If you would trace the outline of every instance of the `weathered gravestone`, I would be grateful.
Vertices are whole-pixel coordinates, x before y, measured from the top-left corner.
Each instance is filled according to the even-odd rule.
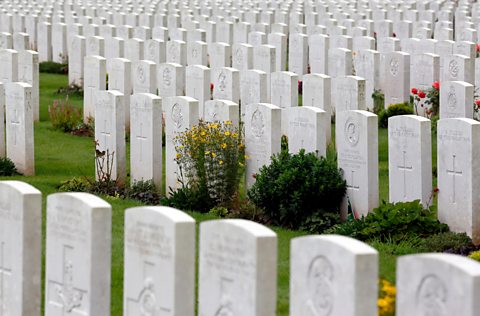
[[[130,96],[132,89],[132,82],[131,73],[132,67],[130,61],[124,58],[112,58],[107,60],[108,86],[108,90],[116,90],[120,92],[124,95],[125,121],[125,126],[128,131],[130,124]]]
[[[217,68],[212,70],[212,75],[211,80],[213,84],[213,99],[220,99],[229,100],[239,104],[240,98],[240,75],[239,71],[233,68],[227,67],[223,67],[221,68]]]
[[[437,131],[437,168],[439,193],[438,194],[438,218],[442,223],[446,223],[453,232],[464,232],[471,237],[476,244],[480,243],[480,222],[478,218],[480,211],[480,166],[478,161],[480,146],[480,123],[471,119],[463,118],[453,118],[449,119],[442,119],[438,122]]]
[[[165,114],[165,128],[166,148],[165,152],[166,158],[166,194],[169,195],[171,189],[175,190],[180,187],[179,180],[187,180],[181,178],[181,174],[177,162],[175,161],[177,154],[175,146],[175,138],[180,133],[184,132],[192,127],[193,125],[198,124],[199,110],[198,101],[190,97],[177,96],[163,99],[163,103]]]
[[[432,186],[431,129],[430,120],[420,116],[410,115],[402,115],[389,118],[388,125],[389,171],[389,201],[393,203],[420,200],[425,207],[431,202]]]
[[[120,183],[124,183],[126,178],[126,155],[125,132],[125,120],[124,97],[121,92],[115,90],[111,91],[99,91],[95,92],[94,100],[95,108],[95,140],[97,143],[96,149],[102,154],[97,153],[95,162],[96,178],[99,181],[116,180]]]
[[[39,120],[39,66],[38,53],[33,51],[27,50],[23,50],[18,53],[18,81],[27,83],[32,86],[32,103],[34,114],[34,120],[37,121]]]
[[[6,113],[5,117],[6,127],[6,152],[7,156],[15,165],[18,171],[24,175],[31,176],[35,174],[34,145],[34,129],[33,118],[32,95],[32,87],[26,83],[17,83],[9,83],[5,85],[5,105]]]
[[[203,118],[205,114],[204,111],[204,105],[206,101],[210,100],[211,96],[210,87],[211,83],[210,76],[211,75],[210,68],[200,65],[192,65],[186,67],[186,81],[185,95],[193,98],[198,100],[199,104],[199,112],[200,118]]]
[[[480,264],[470,259],[461,256],[449,254],[432,254],[405,255],[398,259],[397,266],[396,315],[400,316],[423,315],[442,316],[453,315],[472,316],[477,315],[480,308],[480,303],[478,299],[480,291]]]
[[[410,96],[410,56],[408,53],[400,52],[392,52],[387,54],[386,54],[384,67],[385,71],[385,108],[387,108],[391,105],[400,103],[409,102]]]
[[[275,105],[264,103],[255,103],[253,104],[247,104],[245,108],[245,136],[246,154],[249,158],[246,162],[246,187],[250,188],[255,181],[255,176],[262,166],[269,164],[271,156],[280,152],[281,148],[281,108]]]
[[[69,43],[69,52],[68,65],[69,85],[77,85],[83,87],[84,69],[84,58],[86,54],[85,37],[76,35],[72,38]],[[89,72],[91,71],[89,68]]]
[[[378,124],[378,119],[376,115],[366,111],[357,110],[353,111],[345,111],[337,113],[336,120],[336,142],[338,158],[338,167],[343,170],[343,176],[347,183],[347,192],[341,207],[341,212],[343,217],[347,216],[348,203],[351,203],[352,209],[358,216],[365,215],[372,209],[378,206]]]
[[[294,154],[298,153],[301,149],[305,149],[305,152],[311,152],[316,153],[317,156],[325,156],[327,143],[327,125],[330,125],[330,114],[317,107],[304,106],[298,107],[290,107],[285,109],[286,123],[286,133],[288,137],[288,146],[289,152]]]
[[[427,92],[432,86],[433,82],[439,81],[440,69],[440,56],[433,54],[426,53],[424,54],[417,54],[411,56],[411,76],[410,87],[418,89],[420,91]],[[427,116],[425,110],[429,108],[429,105],[425,103],[426,99],[421,99],[418,103],[416,107],[416,114],[422,116]]]
[[[157,90],[157,82],[156,65],[154,62],[147,60],[141,60],[134,63],[133,72],[133,93],[149,93],[156,94]]]
[[[18,181],[0,181],[0,315],[20,316],[25,315],[41,315],[41,265],[42,217],[42,204],[41,192],[28,184]]]
[[[70,315],[110,315],[111,245],[111,206],[103,200],[93,195],[85,193],[58,193],[47,196],[46,260],[45,291],[45,316]]]
[[[352,238],[335,235],[297,237],[291,240],[290,269],[290,316],[316,315],[345,316],[369,316],[377,314],[378,278],[378,252],[366,244]]]
[[[159,95],[163,98],[167,97],[180,96],[184,96],[185,84],[185,67],[179,64],[173,63],[165,63],[163,64],[159,64],[157,68],[157,82]]]
[[[449,118],[454,118],[458,117],[473,118],[474,91],[474,87],[472,84],[462,81],[448,81],[442,83],[440,87],[440,119]]]
[[[226,100],[214,99],[216,100],[210,100],[205,102],[205,106],[204,108],[205,112],[204,116],[204,120],[208,122],[213,122],[218,121],[223,122],[228,121],[232,122],[233,125],[237,127],[239,126],[239,105],[232,101]]]
[[[185,213],[169,207],[138,207],[125,210],[125,256],[124,279],[124,316],[155,315],[178,315],[193,316],[195,309],[195,220]]]
[[[199,315],[229,315],[272,316],[276,315],[277,267],[277,238],[275,233],[265,226],[250,221],[237,219],[202,222],[200,227],[199,262]]]
[[[0,49],[0,82],[5,83],[18,82],[18,52],[12,49]]]
[[[162,158],[162,102],[161,98],[155,95],[147,93],[132,94],[130,112],[131,122],[130,129],[131,133],[130,140],[130,148],[131,180],[133,184],[139,181],[153,181],[158,190],[162,188],[163,179]]]
[[[259,70],[253,69],[244,71],[241,75],[240,88],[240,93],[242,108],[242,116],[244,113],[246,104],[267,102],[268,97],[267,94],[267,74]]]
[[[338,113],[342,111],[353,110],[366,110],[365,93],[365,79],[357,76],[347,76],[336,78],[333,82],[332,90],[334,91],[332,100],[334,112]]]
[[[444,58],[443,61],[443,67],[441,75],[441,82],[452,81],[464,81],[474,85],[475,81],[474,78],[475,74],[474,59],[466,56],[460,55],[451,55]]]
[[[106,59],[100,56],[86,56],[84,60],[84,105],[83,110],[84,122],[88,122],[91,117],[95,118],[95,100],[94,100],[96,92],[106,89]]]

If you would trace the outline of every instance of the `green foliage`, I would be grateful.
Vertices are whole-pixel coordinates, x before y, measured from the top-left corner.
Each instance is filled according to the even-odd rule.
[[[139,201],[144,203],[148,205],[159,205],[161,197],[155,185],[151,179],[147,181],[136,181],[132,186],[125,188],[125,197]]]
[[[90,184],[90,183],[87,178],[81,177],[74,177],[70,179],[65,181],[62,181],[59,187],[58,186],[59,191],[64,192],[89,192]]]
[[[259,222],[263,223],[264,221],[260,217],[261,211],[248,199],[240,199],[236,197],[233,204],[232,209],[229,210],[228,218],[237,218],[250,220]]]
[[[388,118],[399,115],[413,114],[413,110],[411,106],[408,105],[408,103],[401,103],[399,104],[395,104],[391,105],[385,110],[381,110],[378,115],[379,116],[378,121],[379,127],[386,128],[388,127]]]
[[[47,62],[41,62],[39,65],[39,72],[42,73],[61,74],[67,74],[68,72],[68,64],[57,63],[49,61],[45,61]]]
[[[439,114],[439,108],[440,104],[439,95],[439,89],[434,88],[436,87],[432,87],[427,90],[426,97],[425,105],[429,105],[429,109],[428,114],[429,117],[438,116]]]
[[[468,257],[479,262],[480,262],[480,250],[476,250],[478,251],[475,251],[471,253],[470,253]]]
[[[333,226],[339,224],[341,221],[339,213],[326,213],[322,214],[320,213],[316,213],[307,218],[302,224],[299,229],[313,234],[317,234],[322,233]]]
[[[83,87],[79,85],[73,84],[58,88],[56,94],[62,95],[69,96],[83,97],[84,93]]]
[[[339,206],[346,191],[346,185],[335,163],[324,158],[319,158],[313,153],[307,153],[303,150],[295,155],[285,152],[272,156],[272,161],[270,165],[262,167],[256,177],[256,182],[248,192],[248,196],[255,205],[262,209],[262,213],[269,219],[272,224],[288,228],[297,229],[305,226],[308,222],[317,221],[327,213],[338,213]]]
[[[444,232],[442,233],[436,234],[423,239],[421,241],[419,246],[425,252],[443,252],[447,251],[451,253],[460,253],[465,251],[461,250],[465,248],[470,248],[474,247],[471,238],[464,233]]]
[[[243,173],[245,158],[245,147],[241,129],[233,125],[231,121],[207,123],[201,120],[198,125],[193,126],[184,132],[178,134],[174,139],[175,147],[177,154],[175,161],[178,163],[181,171],[180,181],[187,187],[194,191],[199,191],[200,196],[207,196],[217,205],[228,207],[231,205],[231,200],[238,192],[240,179]]]
[[[431,117],[431,133],[432,135],[436,135],[437,133],[437,124],[439,120],[439,116],[437,115]]]
[[[374,110],[373,108],[374,113],[378,115],[385,107],[384,103],[385,103],[384,93],[380,90],[374,90],[373,94],[372,95],[374,106]]]
[[[83,116],[82,112],[78,109],[69,104],[68,97],[64,101],[54,100],[53,105],[48,107],[48,111],[50,119],[52,126],[55,130],[59,130],[63,132],[72,133],[83,121]]]
[[[17,175],[19,174],[15,166],[15,165],[9,158],[5,157],[0,157],[0,176],[12,176]]]
[[[214,216],[223,218],[227,216],[229,213],[228,209],[224,207],[220,206],[215,206],[217,207],[213,207],[209,212],[209,214]]]
[[[194,188],[184,186],[180,188],[175,190],[170,189],[170,196],[161,198],[161,205],[168,206],[182,210],[187,211],[198,211],[196,212],[206,213],[215,206],[214,201],[210,198],[205,190],[198,190]]]
[[[328,233],[344,235],[365,241],[375,239],[382,241],[391,240],[395,242],[406,238],[419,237],[427,237],[439,233],[448,231],[448,226],[444,224],[439,223],[433,208],[425,209],[419,200],[409,202],[402,202],[394,204],[390,203],[384,203],[380,206],[361,219],[345,222],[335,226],[328,230]]]

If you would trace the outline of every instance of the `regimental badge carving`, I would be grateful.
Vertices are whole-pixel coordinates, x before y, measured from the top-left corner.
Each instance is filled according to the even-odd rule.
[[[447,288],[445,284],[438,276],[432,274],[424,277],[420,283],[417,289],[416,298],[416,311],[415,315],[424,316],[447,316],[446,309],[446,304],[448,297],[448,293]]]
[[[218,77],[218,81],[219,85],[218,86],[219,90],[223,92],[225,91],[227,86],[226,82],[227,78],[226,74],[222,71],[221,71]]]
[[[69,313],[74,309],[82,305],[83,293],[79,291],[74,288],[73,279],[73,263],[67,259],[64,266],[64,282],[63,286],[58,284],[55,289],[56,293],[61,300],[63,304],[65,311]]]
[[[184,120],[184,119],[181,107],[178,103],[175,103],[172,107],[171,117],[175,127],[175,129],[179,129],[183,126]]]
[[[393,57],[390,61],[390,72],[393,76],[397,76],[397,75],[399,71],[399,63],[398,59],[394,58]]]
[[[174,61],[178,60],[178,50],[177,43],[173,42],[172,42],[169,48],[170,56],[171,54],[172,61]]]
[[[251,122],[251,130],[253,134],[256,138],[259,138],[264,134],[265,130],[265,120],[262,112],[258,109],[257,108],[252,115]]]
[[[455,88],[452,84],[449,89],[447,103],[448,101],[448,108],[454,110],[452,109],[456,109],[457,105],[457,100]]]
[[[169,68],[165,68],[162,75],[163,79],[164,86],[168,86],[167,87],[171,86],[172,82],[171,70]]]
[[[146,278],[144,282],[144,286],[138,297],[138,301],[140,305],[140,310],[141,314],[146,316],[155,315],[158,311],[157,300],[155,294],[154,281],[150,278]]]
[[[236,62],[239,65],[243,65],[243,53],[241,48],[239,48],[235,51],[234,55]]]
[[[306,308],[309,313],[307,315],[322,316],[328,316],[332,314],[335,300],[333,289],[334,269],[330,261],[325,256],[318,256],[311,261],[306,278],[307,286],[308,284],[309,297],[306,302]]]
[[[208,120],[213,122],[218,120],[218,114],[217,114],[219,110],[219,104],[216,102],[215,102],[208,108],[208,112],[207,114]]]
[[[137,78],[139,82],[143,84],[145,81],[145,70],[143,66],[141,65],[140,64],[137,68]]]
[[[194,58],[197,58],[198,54],[198,51],[196,47],[193,47],[191,52],[191,56]]]
[[[458,76],[459,72],[459,66],[457,61],[455,60],[451,60],[449,63],[449,72],[452,77],[456,78]]]
[[[345,125],[344,130],[345,139],[352,147],[357,145],[358,142],[360,137],[360,130],[356,121],[351,118],[350,118],[346,121]]]

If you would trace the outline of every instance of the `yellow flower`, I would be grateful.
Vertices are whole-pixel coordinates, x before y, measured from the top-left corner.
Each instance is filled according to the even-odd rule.
[[[222,149],[224,149],[228,146],[227,145],[226,143],[222,143],[221,146]]]
[[[223,165],[224,162],[221,160],[219,162],[220,165]]]
[[[229,131],[225,131],[224,134],[226,136],[230,136],[231,133]]]
[[[238,136],[238,134],[237,133],[233,133],[232,136],[232,137],[237,138]]]
[[[244,166],[244,164],[240,162],[239,161],[239,166],[242,167]]]
[[[245,155],[244,157],[245,159],[249,159],[251,158],[247,155]]]
[[[205,151],[205,155],[209,155],[210,153],[210,151]]]
[[[379,307],[384,308],[388,306],[388,302],[384,299],[382,298],[377,300],[379,301],[377,302]]]
[[[178,154],[177,152],[176,157],[178,160],[181,156],[181,154],[179,153]]]
[[[217,155],[216,153],[212,152],[211,155],[214,159]]]
[[[232,125],[232,121],[228,120],[226,122],[225,120],[225,125]]]
[[[204,132],[203,130],[201,133],[201,136],[205,136],[206,134],[205,130]]]
[[[212,128],[214,129],[218,129],[218,124],[214,123],[216,124],[212,124]]]

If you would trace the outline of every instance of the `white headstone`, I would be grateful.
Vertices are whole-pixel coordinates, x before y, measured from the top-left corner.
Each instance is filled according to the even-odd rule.
[[[147,60],[140,60],[133,64],[132,82],[133,86],[133,93],[149,93],[156,94],[157,90],[157,76],[156,72],[157,66],[154,62]]]
[[[305,152],[312,152],[317,154],[317,156],[325,156],[327,144],[327,124],[330,125],[330,113],[328,113],[318,107],[304,106],[298,107],[290,107],[285,109],[287,125],[285,129],[288,137],[288,146],[289,152],[294,154],[298,153],[301,149],[305,149]]]
[[[230,100],[238,104],[240,100],[240,82],[239,71],[236,69],[228,67],[223,67],[221,68],[212,69],[212,74],[211,80],[213,84],[213,99],[219,99]]]
[[[216,100],[210,100],[205,102],[205,106],[204,109],[205,113],[204,117],[205,121],[211,122],[220,121],[220,122],[231,121],[234,126],[239,127],[239,105],[232,101],[226,100],[214,99]]]
[[[397,104],[411,101],[410,100],[410,54],[396,51],[386,54],[384,62],[385,76],[385,109],[392,104]]]
[[[21,82],[27,83],[32,86],[32,103],[34,114],[34,120],[37,121],[39,120],[39,98],[39,56],[37,52],[28,50],[23,50],[18,53],[18,80]]]
[[[210,77],[211,73],[209,68],[205,66],[199,65],[192,65],[186,67],[186,82],[185,95],[193,98],[198,100],[199,104],[199,112],[200,118],[204,118],[204,103],[211,98],[210,86],[211,82]]]
[[[87,123],[90,117],[94,117],[95,113],[95,104],[94,99],[96,91],[105,90],[106,88],[106,59],[100,56],[86,56],[84,60],[84,121]]]
[[[132,68],[129,60],[122,58],[113,58],[111,59],[107,59],[107,72],[109,77],[108,82],[108,90],[116,90],[120,92],[124,95],[125,121],[126,130],[130,125],[130,94],[132,90],[131,73]]]
[[[69,50],[68,67],[69,83],[70,85],[74,84],[83,87],[84,81],[84,58],[86,53],[85,42],[85,37],[81,36],[75,36],[70,39],[69,45]]]
[[[275,233],[266,227],[250,221],[235,219],[225,220],[208,221],[200,224],[199,268],[199,315],[231,315],[272,316],[276,315],[277,269],[277,238]]]
[[[111,206],[103,200],[93,195],[85,193],[57,193],[47,197],[46,260],[45,291],[45,316],[68,315],[110,315],[111,245]]]
[[[4,83],[18,82],[18,52],[12,49],[0,49],[0,82]]]
[[[185,92],[185,67],[179,64],[173,63],[166,63],[157,65],[157,82],[159,95],[163,98],[166,97],[183,96]]]

